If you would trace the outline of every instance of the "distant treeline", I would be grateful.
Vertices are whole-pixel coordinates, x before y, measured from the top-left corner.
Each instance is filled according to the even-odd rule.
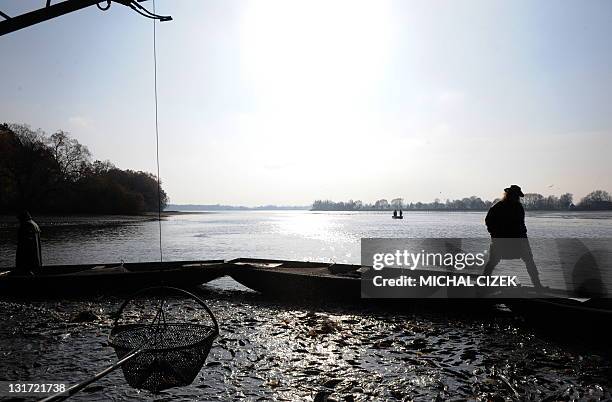
[[[312,210],[319,211],[375,211],[401,209],[406,210],[430,210],[453,211],[484,211],[500,199],[490,201],[474,196],[461,199],[441,201],[437,199],[430,203],[416,202],[406,202],[401,198],[396,198],[391,200],[381,199],[373,203],[364,203],[360,200],[343,202],[336,202],[328,200],[316,200],[312,206]],[[612,210],[612,197],[607,191],[596,190],[581,199],[577,205],[573,204],[573,195],[569,193],[558,196],[552,195],[547,197],[536,193],[526,193],[522,200],[525,210]]]
[[[136,214],[158,210],[158,184],[154,175],[141,171],[121,170],[108,161],[91,160],[91,154],[88,148],[62,130],[50,135],[40,130],[32,130],[28,125],[12,124],[0,124],[0,213],[14,213],[24,208],[37,213],[83,213],[106,214]],[[168,198],[165,192],[161,190],[162,209],[166,206]]]
[[[240,206],[236,206],[217,204],[200,205],[198,204],[169,204],[165,209],[169,211],[215,211],[238,210],[307,210],[311,208],[308,206],[286,206],[268,205],[252,207]]]

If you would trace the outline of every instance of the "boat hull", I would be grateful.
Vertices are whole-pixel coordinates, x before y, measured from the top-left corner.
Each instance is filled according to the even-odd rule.
[[[276,298],[288,300],[304,299],[319,301],[339,301],[352,302],[362,300],[379,303],[384,300],[390,304],[404,302],[412,303],[418,300],[426,300],[432,303],[446,302],[451,298],[456,305],[460,298],[467,303],[471,300],[481,305],[499,303],[496,299],[479,299],[475,288],[447,288],[443,287],[421,288],[412,288],[409,292],[405,289],[388,289],[382,293],[370,293],[367,288],[362,288],[361,273],[361,265],[356,265],[262,259],[239,258],[228,262],[229,267],[228,271],[230,276],[239,283],[262,294]],[[452,272],[436,272],[441,275],[456,276],[468,276]],[[411,272],[415,274],[430,275],[432,271],[417,270]],[[397,276],[403,272],[398,270]]]
[[[41,273],[34,275],[15,275],[7,271],[0,271],[0,295],[15,295],[29,297],[56,295],[91,295],[129,292],[151,286],[165,285],[186,288],[191,288],[220,277],[226,275],[226,266],[224,260],[208,260],[206,261],[148,262],[142,263],[70,265],[57,265],[43,267]]]
[[[512,311],[524,317],[526,321],[532,324],[550,329],[568,329],[571,327],[583,331],[591,329],[600,330],[609,326],[612,322],[612,301],[604,299],[597,301],[592,301],[582,302],[571,299],[561,298],[545,298],[541,299],[517,299],[507,300],[506,304],[510,307]]]
[[[229,273],[232,278],[241,284],[251,289],[276,298],[295,300],[303,299],[323,301],[355,301],[360,299],[361,293],[361,283],[360,278],[330,273],[328,269],[331,263],[320,263],[276,260],[252,259],[243,258],[230,261]],[[359,267],[341,264],[333,264],[340,271],[349,272]]]

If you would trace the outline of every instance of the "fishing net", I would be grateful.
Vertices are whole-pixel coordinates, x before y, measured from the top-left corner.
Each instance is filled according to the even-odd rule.
[[[125,307],[132,299],[127,300],[120,308],[113,328],[109,336],[109,342],[120,360],[134,353],[122,366],[124,377],[130,386],[155,392],[169,388],[191,384],[201,369],[210,351],[213,341],[219,333],[218,325],[214,316],[203,301],[193,294],[177,288],[164,288],[164,292],[170,292],[184,296],[196,303],[207,316],[208,320],[196,319],[197,313],[192,307],[193,313],[180,318],[181,322],[169,321],[167,311],[169,305],[166,301],[168,294],[164,295],[156,314],[151,322],[120,323]],[[174,308],[180,310],[175,301]],[[198,322],[185,322],[193,319]]]

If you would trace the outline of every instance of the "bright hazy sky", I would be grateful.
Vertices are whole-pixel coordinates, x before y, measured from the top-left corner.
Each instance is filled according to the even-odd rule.
[[[492,200],[509,184],[520,184],[526,192],[553,194],[572,192],[579,198],[595,188],[612,190],[612,1],[467,1],[251,0],[157,0],[158,12],[174,16],[173,22],[158,24],[158,63],[161,176],[172,203],[283,204],[307,205],[317,198],[341,200],[403,197],[406,201],[427,201],[476,195]],[[21,122],[51,132],[63,128],[91,149],[96,159],[109,159],[121,168],[155,172],[152,45],[152,22],[115,3],[107,13],[92,7],[0,38],[0,121]],[[0,10],[12,14],[43,4],[44,0],[1,0]]]

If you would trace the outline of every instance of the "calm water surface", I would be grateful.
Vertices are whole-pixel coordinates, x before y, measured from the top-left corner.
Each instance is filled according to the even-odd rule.
[[[392,220],[388,213],[313,212],[307,211],[242,211],[233,212],[194,213],[170,216],[162,222],[162,240],[164,259],[169,260],[210,259],[228,259],[240,257],[279,258],[298,260],[329,261],[360,263],[360,239],[366,237],[488,237],[484,224],[484,212],[406,212],[404,220]],[[62,219],[41,217],[39,221],[43,230],[43,259],[46,264],[63,264],[153,261],[159,259],[159,222],[151,221],[124,222],[101,218],[66,218]],[[529,214],[526,221],[530,237],[612,237],[612,213],[551,213]],[[15,228],[6,223],[0,229],[0,266],[11,266],[14,262]]]

